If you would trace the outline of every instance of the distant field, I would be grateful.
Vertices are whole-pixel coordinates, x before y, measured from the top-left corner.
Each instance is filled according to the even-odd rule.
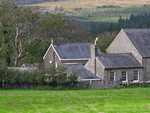
[[[44,3],[28,5],[29,6],[38,6],[44,8],[45,11],[54,11],[56,7],[59,8],[61,8],[62,7],[64,11],[59,12],[59,11],[56,13],[62,13],[67,16],[72,17],[76,17],[72,19],[76,19],[77,21],[88,22],[92,21],[95,22],[117,22],[120,16],[124,17],[125,18],[130,16],[131,14],[148,13],[150,12],[150,0],[66,0],[66,2],[44,2]],[[97,6],[104,6],[104,5],[108,6],[110,5],[117,6],[121,6],[121,8],[103,8],[97,9]],[[81,10],[76,10],[77,8]],[[42,8],[41,10],[43,10]]]
[[[76,21],[87,22],[114,22],[114,23],[118,22],[118,20],[120,16],[118,15],[114,16],[104,16],[90,17],[76,18],[75,19]],[[125,17],[129,18],[129,15],[125,15],[121,17],[125,18],[127,18]]]
[[[61,7],[65,10],[56,12],[54,13],[62,13],[66,16],[68,16],[78,21],[85,22],[91,22],[89,21],[96,22],[117,22],[120,16],[121,16],[124,18],[128,17],[132,14],[146,13],[150,13],[150,1],[148,0],[110,0],[93,0],[91,3],[91,0],[74,0],[74,2],[47,2],[39,4],[33,4],[29,6],[37,6],[42,7],[40,10],[44,10],[42,8],[43,8],[48,11],[53,11],[51,12],[52,14],[54,10],[57,5],[57,9]],[[97,8],[97,6],[102,6],[105,5],[109,6],[110,5],[121,6],[121,8],[115,7],[117,8]],[[78,7],[79,9],[79,10],[77,9]]]
[[[123,7],[127,7],[136,6],[147,4],[147,5],[150,4],[150,0],[74,0],[67,2],[68,1],[66,0],[66,2],[44,2],[44,3],[29,5],[32,6],[38,6],[43,7],[47,9],[55,9],[56,5],[57,7],[61,7],[61,6],[66,10],[71,10],[77,8],[96,8],[97,6],[110,5],[115,5]]]
[[[82,18],[73,18],[76,19],[77,21],[81,21],[84,22],[82,21],[89,22],[87,21],[100,22],[118,22],[119,17],[122,16],[124,18],[129,18],[131,14],[149,13],[150,13],[150,6],[142,6],[138,7],[132,7],[116,8],[108,8],[94,9],[92,10],[88,9],[76,10],[68,11],[64,11],[65,14],[69,16],[71,16],[78,17],[78,16]]]
[[[89,90],[64,90],[60,91],[38,90],[0,90],[0,113],[53,113],[78,113],[82,112],[87,113],[135,113],[141,113],[145,112],[146,113],[150,112],[150,88],[126,88],[122,89],[107,89],[105,90],[101,89],[93,90],[87,89]]]

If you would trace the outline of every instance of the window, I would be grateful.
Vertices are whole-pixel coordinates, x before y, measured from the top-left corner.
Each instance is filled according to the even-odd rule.
[[[110,81],[115,81],[114,71],[111,70],[110,73]]]
[[[138,82],[139,78],[139,71],[134,71],[134,80],[137,80]]]
[[[126,71],[122,71],[122,81],[126,81],[127,79],[127,72]]]

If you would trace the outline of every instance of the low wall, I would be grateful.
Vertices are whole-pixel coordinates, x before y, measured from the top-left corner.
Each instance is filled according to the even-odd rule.
[[[58,86],[54,86],[57,87],[59,87],[60,86],[65,89],[74,88],[82,88],[95,89],[99,89],[110,88],[114,88],[119,87],[119,82],[106,82],[98,80],[94,81],[94,80],[90,81],[84,81],[78,82],[73,84],[73,83],[62,84]],[[31,84],[20,84],[19,86],[16,84],[10,84],[7,82],[0,88],[5,89],[36,89],[34,88],[39,87],[43,86],[40,84],[36,84],[36,86]],[[50,85],[51,87],[55,85]]]
[[[83,81],[75,83],[71,83],[63,84],[57,86],[54,84],[50,85],[50,87],[54,87],[56,88],[61,86],[64,89],[79,88],[95,89],[104,89],[109,88],[107,89],[114,88],[130,87],[150,87],[150,81],[149,83],[145,82],[139,83],[121,84],[118,80],[118,82],[108,82],[96,80],[97,81],[91,80],[93,81]],[[40,84],[36,84],[36,86],[31,84],[20,84],[20,86],[16,85],[18,84],[13,84],[5,83],[3,86],[2,83],[0,83],[0,88],[5,89],[34,89],[38,87],[42,87],[44,86]],[[46,84],[45,86],[47,86]]]
[[[120,84],[120,87],[150,87],[150,82],[141,82],[139,83],[130,83],[126,84],[128,83],[122,84]]]
[[[94,81],[93,79],[90,83],[90,81],[85,81],[79,82],[77,83],[78,87],[83,88],[95,89],[99,89],[110,88],[116,88],[120,86],[120,82],[115,82],[111,81],[113,82],[110,82],[106,81],[108,82],[97,80]]]

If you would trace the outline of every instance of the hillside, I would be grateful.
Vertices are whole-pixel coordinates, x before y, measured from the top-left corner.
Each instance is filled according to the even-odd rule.
[[[43,7],[47,9],[55,9],[56,5],[57,7],[61,7],[61,5],[64,9],[65,10],[72,10],[76,8],[88,8],[86,9],[96,8],[98,6],[108,5],[112,5],[124,7],[138,6],[146,4],[146,5],[150,4],[150,1],[148,0],[59,0],[59,2],[44,2],[44,3],[29,5],[32,6],[38,6]],[[65,2],[62,2],[63,1]]]
[[[47,11],[51,13],[61,13],[65,16],[71,18],[69,19],[74,19],[78,21],[85,22],[91,22],[89,21],[96,22],[117,22],[120,16],[121,16],[124,18],[128,18],[131,14],[148,13],[150,12],[150,1],[148,0],[124,0],[126,1],[120,0],[55,0],[58,2],[47,2],[36,4],[31,4],[26,6],[31,6],[35,7],[39,10],[41,11],[42,10]]]
[[[53,2],[57,0],[0,0],[0,2],[5,1],[13,2],[12,1],[17,5],[19,5],[32,4],[40,3],[47,2]]]

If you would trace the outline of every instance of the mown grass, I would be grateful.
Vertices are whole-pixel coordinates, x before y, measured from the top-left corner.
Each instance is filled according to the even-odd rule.
[[[60,91],[40,90],[0,90],[0,113],[16,113],[14,112],[23,113],[59,113],[57,112],[66,113],[72,113],[70,112],[77,113],[81,112],[90,113],[98,113],[102,112],[113,113],[127,113],[125,112],[131,113],[150,112],[150,87],[146,88],[136,88],[114,89],[108,89],[104,90],[102,89],[92,90],[86,89],[88,90],[64,90]]]

